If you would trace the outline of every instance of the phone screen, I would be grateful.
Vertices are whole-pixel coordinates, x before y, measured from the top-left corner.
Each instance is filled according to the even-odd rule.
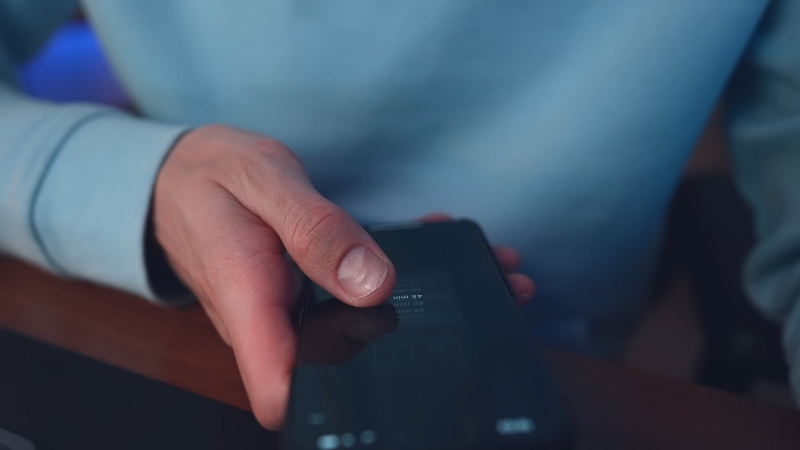
[[[371,448],[378,449],[433,449],[560,448],[569,441],[569,423],[565,407],[532,341],[527,325],[480,229],[469,221],[407,225],[374,230],[370,233],[394,264],[398,274],[396,288],[386,303],[372,308],[357,308],[346,305],[315,286],[310,290],[301,322],[298,364],[295,369],[283,442],[284,448],[307,449]]]

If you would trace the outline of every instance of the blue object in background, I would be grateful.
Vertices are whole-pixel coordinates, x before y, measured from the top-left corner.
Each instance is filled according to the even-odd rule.
[[[57,102],[69,102],[82,101],[107,104],[122,107],[129,107],[130,101],[116,78],[93,31],[85,21],[67,23],[58,29],[37,55],[18,68],[18,77],[21,88],[31,96]]]

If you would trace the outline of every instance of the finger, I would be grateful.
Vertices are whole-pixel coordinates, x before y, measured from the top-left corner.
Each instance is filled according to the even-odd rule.
[[[521,258],[518,252],[511,247],[503,246],[493,246],[494,254],[503,270],[508,273],[518,270],[521,264]]]
[[[373,306],[385,300],[391,293],[396,280],[394,268],[389,260],[365,230],[343,210],[321,196],[309,182],[301,165],[293,153],[278,143],[262,139],[256,145],[265,160],[252,163],[259,166],[250,168],[241,179],[232,184],[233,194],[273,229],[279,236],[288,253],[305,274],[324,289],[344,302],[356,306]],[[264,201],[265,197],[275,199],[271,202]]]
[[[294,210],[277,230],[289,253],[306,275],[337,298],[354,306],[373,306],[388,298],[394,287],[396,276],[392,264],[379,247],[359,224],[340,208],[324,199],[314,191],[294,193],[298,197],[307,197],[298,201],[301,206]]]
[[[377,306],[368,308],[359,308],[353,307],[337,300],[330,300],[314,306],[307,316],[304,326],[304,344],[300,354],[303,361],[318,364],[341,364],[349,360],[365,347],[369,342],[395,330],[399,322],[399,318],[393,306],[388,303],[383,303]]]
[[[396,310],[392,304],[387,302],[370,308],[359,308],[353,318],[345,323],[342,329],[343,333],[350,338],[358,342],[367,343],[385,335],[395,330],[399,324],[399,316]]]
[[[436,222],[440,222],[453,221],[452,217],[448,214],[440,212],[434,212],[436,213],[431,213],[421,217],[418,221],[430,223]]]
[[[232,345],[251,406],[259,423],[267,429],[278,430],[283,424],[288,399],[292,368],[294,367],[296,355],[296,338],[290,318],[285,310],[267,305],[266,302],[257,302],[235,318],[236,336],[233,340]]]
[[[363,342],[351,339],[343,332],[348,321],[352,321],[355,317],[356,312],[364,308],[356,308],[334,299],[330,299],[314,306],[308,312],[303,326],[304,344],[300,352],[301,359],[305,362],[319,364],[337,364],[345,361],[358,352],[364,346]]]
[[[222,340],[229,346],[231,346],[230,338],[224,324],[213,306],[210,302],[201,300],[200,302],[204,310],[211,321]]]
[[[516,295],[519,305],[525,305],[532,299],[535,294],[536,288],[534,282],[528,277],[519,273],[513,273],[506,275],[508,280],[512,287]]]
[[[204,274],[197,278],[200,298],[208,299],[228,336],[255,416],[264,427],[277,430],[283,422],[292,371],[296,356],[296,338],[289,312],[293,305],[292,292],[294,287],[292,269],[284,254],[284,248],[277,234],[254,214],[246,209],[226,191],[218,192],[205,192],[203,196],[204,205],[216,214],[214,220],[201,220],[208,212],[189,218],[198,228],[193,231],[196,247],[205,250],[193,265],[193,270]]]
[[[231,327],[236,330],[232,345],[246,390],[254,413],[260,424],[266,428],[276,430],[282,426],[288,399],[292,368],[294,367],[296,355],[296,338],[290,318],[285,310],[263,302],[255,302],[230,317],[236,323]]]

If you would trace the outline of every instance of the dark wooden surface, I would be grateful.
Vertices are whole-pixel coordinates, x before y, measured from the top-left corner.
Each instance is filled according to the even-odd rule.
[[[231,350],[220,339],[200,308],[171,309],[157,306],[123,293],[85,283],[61,280],[25,264],[7,259],[0,259],[0,325],[19,332],[244,409],[250,409]],[[577,426],[577,448],[587,449],[800,449],[800,412],[684,382],[619,367],[615,365],[555,350],[546,350],[546,356],[573,408]]]

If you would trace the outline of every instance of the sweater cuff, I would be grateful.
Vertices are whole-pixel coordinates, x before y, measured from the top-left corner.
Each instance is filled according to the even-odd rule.
[[[108,285],[157,301],[149,279],[146,264],[146,233],[153,187],[162,162],[178,138],[186,131],[187,127],[151,122],[113,112],[93,117],[74,130],[55,156],[33,205],[33,226],[43,250],[54,269],[64,275]],[[176,302],[186,301],[188,291],[157,300]]]

